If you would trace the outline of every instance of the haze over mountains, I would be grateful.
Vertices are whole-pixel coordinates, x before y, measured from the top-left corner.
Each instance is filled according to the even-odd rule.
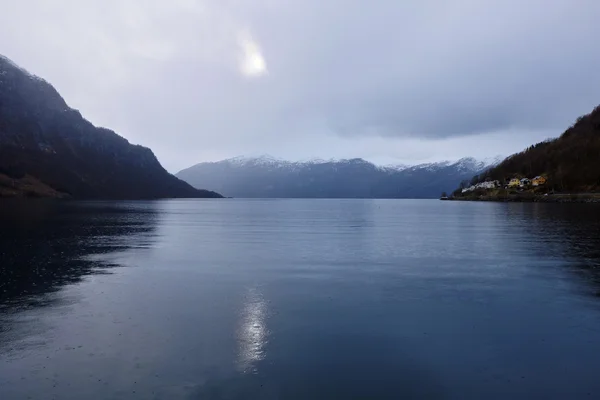
[[[180,180],[168,173],[160,164],[150,149],[132,144],[111,130],[94,126],[68,105],[51,84],[21,68],[5,57],[0,56],[0,197],[60,197],[90,199],[128,199],[182,197],[220,197],[217,193],[199,188],[209,188],[233,197],[378,198],[437,198],[442,191],[449,191],[461,181],[486,170],[491,164],[467,158],[453,163],[447,162],[409,166],[377,166],[361,159],[331,161],[289,162],[268,157],[250,158],[241,157],[214,163],[203,163],[178,173]]]
[[[501,159],[482,161],[471,158],[464,158],[455,162],[444,162],[424,164],[413,166],[377,166],[360,158],[354,159],[331,161],[319,160],[304,162],[291,162],[267,156],[254,158],[250,157],[240,157],[214,162],[200,163],[179,172],[176,176],[196,187],[210,187],[226,196],[245,198],[437,198],[444,191],[451,192],[461,181],[483,172]]]
[[[512,177],[543,175],[548,178],[549,186],[555,191],[594,192],[600,189],[599,108],[582,117],[559,138],[542,142],[501,162],[501,158],[483,161],[465,157],[455,162],[442,162],[407,166],[403,165],[379,166],[359,158],[338,160],[315,160],[303,162],[292,162],[270,157],[240,157],[198,164],[179,172],[176,178],[165,170],[150,149],[132,144],[111,130],[94,126],[68,105],[51,84],[21,68],[5,57],[0,56],[0,197],[59,197],[87,199],[145,199],[179,197],[221,197],[218,193],[202,189],[207,188],[232,197],[265,198],[438,198],[442,192],[451,192],[463,181],[478,176],[475,180],[493,179],[503,181]]]
[[[76,110],[69,107],[53,86],[44,80],[27,72],[5,57],[0,56],[0,197],[64,197],[88,199],[136,199],[178,197],[221,197],[217,193],[205,190],[198,190],[168,173],[160,164],[151,150],[145,147],[130,144],[127,140],[108,129],[95,127]]]

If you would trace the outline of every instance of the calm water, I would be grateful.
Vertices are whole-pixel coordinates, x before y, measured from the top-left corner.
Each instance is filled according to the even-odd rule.
[[[213,200],[97,203],[0,203],[0,399],[335,399],[600,398],[600,209],[599,205],[510,204],[421,201],[325,200]]]

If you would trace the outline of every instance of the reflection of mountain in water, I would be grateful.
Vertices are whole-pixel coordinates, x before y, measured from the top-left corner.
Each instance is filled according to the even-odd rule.
[[[113,252],[136,246],[145,246],[152,237],[157,219],[153,203],[74,203],[36,201],[22,202],[14,202],[3,201],[0,208],[0,309],[16,307],[23,308],[42,305],[49,300],[42,295],[58,290],[63,285],[78,282],[84,275],[105,272],[107,267],[113,266],[90,256],[96,254]]]

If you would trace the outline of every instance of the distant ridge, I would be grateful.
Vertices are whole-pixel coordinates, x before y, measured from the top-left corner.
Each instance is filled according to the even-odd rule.
[[[490,167],[490,163],[467,158],[452,162],[431,163],[414,166],[399,165],[379,166],[359,158],[339,160],[313,160],[297,162],[283,160],[268,156],[259,157],[237,157],[216,162],[201,163],[181,171],[175,175],[196,187],[211,187],[227,196],[255,198],[438,198],[443,191],[450,191],[460,182],[486,170]]]
[[[96,127],[82,117],[78,111],[70,108],[56,90],[48,82],[26,71],[4,56],[0,56],[0,197],[65,197],[83,199],[142,199],[184,197],[222,197],[215,192],[195,189],[167,172],[160,164],[150,149],[130,144],[127,140],[108,129]]]

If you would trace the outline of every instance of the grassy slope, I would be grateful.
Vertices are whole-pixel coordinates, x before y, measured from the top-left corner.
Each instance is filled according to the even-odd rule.
[[[16,197],[20,198],[25,197],[36,197],[59,198],[65,198],[69,196],[66,194],[59,192],[35,178],[31,176],[26,175],[21,178],[17,179],[12,178],[4,174],[0,174],[0,198],[7,197]]]

